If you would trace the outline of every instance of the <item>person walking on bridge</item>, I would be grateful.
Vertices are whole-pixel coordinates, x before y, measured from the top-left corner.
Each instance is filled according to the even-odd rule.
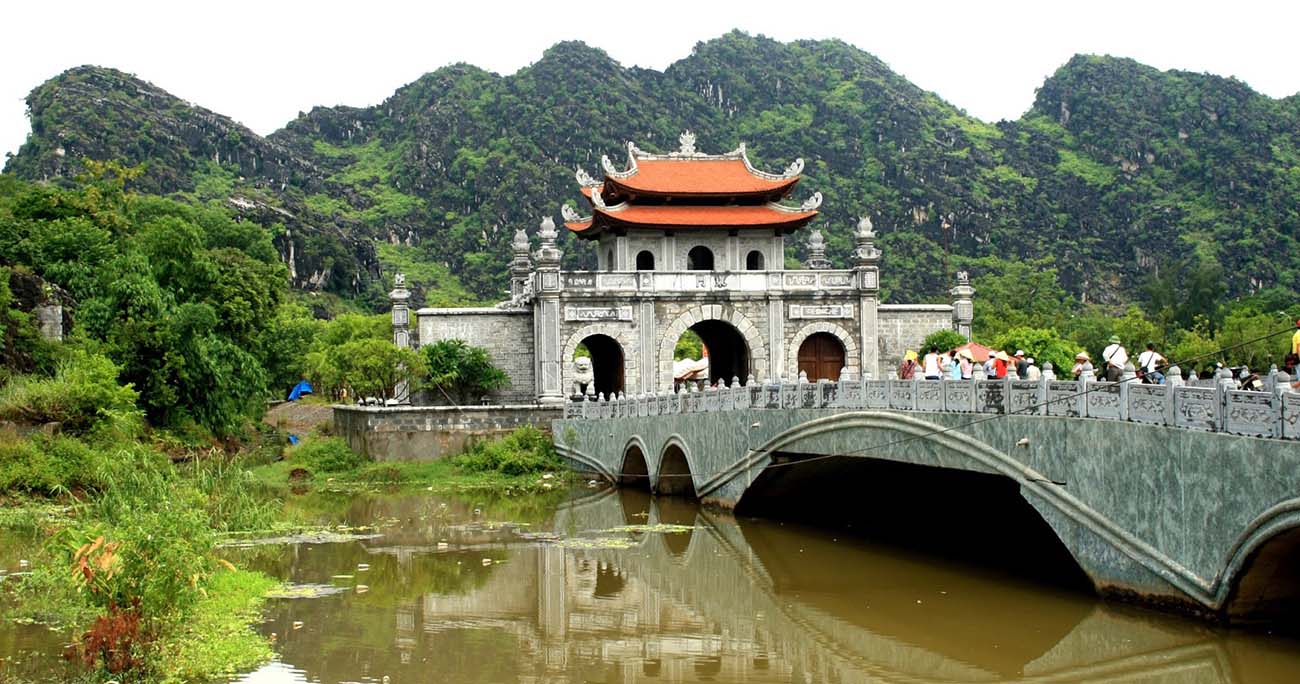
[[[1117,335],[1112,335],[1108,340],[1110,344],[1103,350],[1103,360],[1106,365],[1105,370],[1106,380],[1112,382],[1118,382],[1122,377],[1124,369],[1129,360],[1128,354]]]
[[[1139,355],[1138,359],[1139,373],[1144,384],[1164,384],[1166,378],[1160,370],[1166,363],[1166,358],[1154,350],[1154,343],[1148,342],[1146,346],[1146,350]]]
[[[898,372],[898,376],[900,380],[909,380],[913,378],[918,367],[917,358],[917,352],[908,349],[905,354],[904,360],[900,366]]]
[[[936,346],[931,346],[923,359],[924,378],[927,380],[938,380],[942,379],[942,370],[941,366],[940,355]]]

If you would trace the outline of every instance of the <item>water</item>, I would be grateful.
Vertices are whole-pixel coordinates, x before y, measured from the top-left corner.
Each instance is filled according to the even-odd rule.
[[[1091,598],[818,530],[765,520],[737,520],[723,513],[629,490],[583,490],[557,507],[505,509],[420,495],[370,496],[333,502],[327,517],[354,525],[379,525],[380,537],[341,543],[280,544],[230,552],[237,561],[286,579],[308,597],[274,599],[257,629],[274,640],[278,659],[235,680],[252,684],[372,682],[721,682],[1116,682],[1270,683],[1300,681],[1300,643],[1275,637],[1225,630],[1133,608],[1102,604]],[[57,651],[57,638],[42,646],[36,627],[0,630],[0,648],[28,662],[39,662],[42,649]]]

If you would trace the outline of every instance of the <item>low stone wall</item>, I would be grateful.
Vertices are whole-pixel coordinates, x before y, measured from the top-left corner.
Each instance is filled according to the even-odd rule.
[[[475,442],[501,436],[523,426],[532,426],[548,430],[552,421],[562,417],[562,408],[531,405],[498,405],[463,407],[376,407],[335,405],[333,411],[335,433],[346,440],[352,449],[376,461],[427,461],[457,454]]]

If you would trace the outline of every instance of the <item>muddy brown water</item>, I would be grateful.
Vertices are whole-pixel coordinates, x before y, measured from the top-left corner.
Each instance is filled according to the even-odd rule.
[[[1230,631],[1016,579],[953,561],[873,544],[836,533],[767,520],[739,519],[688,503],[633,491],[583,489],[558,505],[513,507],[411,494],[337,497],[322,505],[321,520],[378,528],[376,537],[349,541],[280,543],[228,550],[230,558],[290,582],[292,597],[270,600],[258,630],[275,641],[276,660],[234,679],[249,684],[380,682],[829,682],[1013,682],[1272,683],[1300,681],[1300,642],[1267,634]],[[0,673],[36,682],[60,677],[62,638],[36,626],[6,625],[0,628]]]

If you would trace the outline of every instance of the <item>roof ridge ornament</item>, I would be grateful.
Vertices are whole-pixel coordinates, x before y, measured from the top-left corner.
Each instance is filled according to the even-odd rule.
[[[621,171],[617,170],[608,155],[602,155],[601,160],[602,169],[608,177],[619,179],[627,178],[635,174],[638,169],[636,160],[638,151],[640,152],[632,141],[627,143],[629,155],[627,168]]]
[[[693,156],[697,154],[695,143],[696,143],[696,135],[689,130],[685,130],[679,137],[680,148],[679,153],[684,156]]]
[[[800,206],[800,211],[807,212],[814,211],[818,209],[822,203],[823,197],[821,192],[817,191],[807,199],[802,202]]]
[[[591,192],[591,201],[594,207],[598,209],[606,209],[607,207],[602,195],[600,188],[593,188]]]
[[[596,180],[581,167],[576,167],[575,178],[579,185],[583,187],[594,187],[602,184]]]
[[[575,209],[570,205],[566,203],[561,205],[561,214],[565,222],[570,223],[576,223],[588,221],[592,217],[584,217]]]
[[[785,170],[782,174],[784,178],[791,178],[797,176],[802,173],[805,163],[803,158],[796,158]]]

